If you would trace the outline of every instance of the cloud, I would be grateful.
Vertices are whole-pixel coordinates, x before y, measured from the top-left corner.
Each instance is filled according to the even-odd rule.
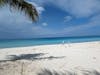
[[[82,18],[87,17],[85,18],[90,17],[90,21],[84,24],[79,25],[75,26],[77,25],[73,25],[69,27],[64,28],[64,30],[60,31],[61,32],[57,31],[53,34],[55,35],[56,34],[72,34],[76,33],[74,34],[81,33],[85,33],[89,34],[86,32],[91,31],[92,28],[96,27],[100,27],[100,21],[99,23],[100,17],[100,15],[98,15],[100,12],[100,0],[30,0],[33,1],[40,5],[45,6],[43,5],[48,4],[50,3],[54,5],[67,13],[68,13],[73,16],[77,18]],[[66,22],[70,21],[72,18],[70,16],[66,16],[64,20]],[[91,30],[88,30],[89,29]]]
[[[41,24],[44,26],[48,26],[49,25],[45,22]]]
[[[29,38],[43,36],[41,35],[45,36],[50,33],[51,33],[53,32],[49,29],[42,27],[45,26],[47,26],[47,23],[45,22],[44,21],[43,26],[40,26],[38,23],[33,23],[25,16],[26,15],[22,13],[14,10],[12,12],[8,7],[4,7],[0,9],[0,39],[5,39],[5,38],[9,39],[16,38],[14,39],[19,38]]]
[[[34,6],[35,6],[39,14],[42,14],[43,10],[44,11],[46,10],[41,6],[35,3],[36,2],[30,2],[29,0],[29,4],[30,3]]]
[[[68,22],[72,20],[72,16],[65,16],[64,18],[64,22]]]
[[[7,7],[4,7],[0,9],[0,38],[15,38],[21,36],[19,37],[23,37],[23,35],[26,35],[30,33],[23,34],[23,31],[29,31],[31,28],[33,24],[32,23],[25,15],[26,14],[24,14],[20,12],[18,12],[14,10],[13,11],[11,10]]]
[[[49,38],[50,37],[54,36],[52,37],[56,36],[55,37],[59,36],[57,37],[62,36],[84,36],[88,35],[86,36],[93,35],[100,35],[99,31],[100,32],[99,30],[100,26],[100,20],[99,22],[100,18],[100,15],[99,15],[92,17],[89,22],[85,24],[81,24],[76,26],[77,25],[74,25],[67,27],[67,24],[65,28],[57,31],[58,30],[54,31],[53,31],[47,34],[48,36],[49,34]],[[97,28],[98,28],[98,30],[94,29]]]
[[[68,28],[66,24],[66,27],[63,29],[59,30],[59,31],[55,29],[55,30],[45,27],[43,27],[43,26],[47,26],[49,24],[44,21],[42,24],[42,26],[41,25],[35,23],[33,24],[23,13],[15,11],[14,9],[12,12],[12,10],[6,7],[0,9],[0,38],[15,38],[28,37],[26,38],[34,37],[47,36],[45,37],[50,36],[54,36],[67,35],[67,34],[69,35],[76,34],[74,35],[79,34],[85,33],[89,34],[86,31],[91,28],[98,27],[100,28],[100,15],[99,15],[92,17],[88,23],[79,25],[78,26],[74,25],[73,25],[69,27]],[[66,16],[64,19],[65,22],[67,22],[73,19],[73,16],[77,17],[88,17],[100,12],[100,0],[31,0],[32,2],[31,3],[36,6],[37,9],[40,15],[41,15],[44,10],[45,12],[44,6],[47,2],[47,4],[50,3],[54,4],[54,5],[62,10],[63,10],[72,15],[72,16]],[[90,29],[89,31],[91,31]]]
[[[67,12],[68,13],[69,13],[74,16],[79,18],[80,17],[88,17],[97,13],[100,13],[100,0],[30,0],[33,1],[41,5],[44,5],[50,3],[54,4],[54,5],[63,10]]]
[[[4,6],[6,7],[1,8],[0,11],[0,23],[5,23],[6,24],[5,20],[6,22],[7,20],[7,24],[10,24],[13,23],[11,24],[15,23],[13,24],[20,23],[18,24],[25,23],[30,23],[32,21],[28,20],[28,19],[24,13],[14,10],[10,9],[11,8]]]
[[[32,28],[34,30],[32,30],[34,33],[34,35],[47,35],[53,32],[51,31],[53,30],[39,26],[36,26]]]
[[[72,14],[77,16],[75,17],[87,17],[92,15],[96,13],[99,13],[100,11],[100,1],[98,0],[70,0],[69,4],[69,8],[68,11]]]
[[[89,35],[88,31],[90,31],[91,34],[97,34],[95,33],[96,31],[95,29],[93,30],[93,28],[98,27],[99,28],[100,27],[100,21],[99,21],[100,20],[100,15],[98,15],[91,18],[90,21],[87,23],[86,24],[81,24],[81,25],[75,26],[74,24],[73,26],[67,27],[63,29],[61,33],[65,33],[65,34],[71,34],[71,35],[80,35],[80,34],[83,35],[83,32],[84,34],[88,34]],[[100,33],[99,32],[97,33],[98,35],[100,35]],[[92,28],[92,31],[91,28]],[[90,29],[90,30],[89,29]],[[94,32],[93,32],[94,31]],[[98,34],[99,33],[99,34]]]

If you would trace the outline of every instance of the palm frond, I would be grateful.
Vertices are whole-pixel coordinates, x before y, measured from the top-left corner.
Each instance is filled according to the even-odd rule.
[[[4,0],[0,0],[0,5],[1,7],[4,3]]]
[[[29,3],[24,0],[0,0],[0,4],[7,4],[12,8],[17,9],[21,11],[24,11],[25,13],[32,21],[36,21],[38,18],[38,13],[35,7],[34,5],[33,7],[33,5]]]

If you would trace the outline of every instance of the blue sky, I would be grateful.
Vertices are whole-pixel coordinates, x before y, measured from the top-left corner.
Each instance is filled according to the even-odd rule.
[[[67,36],[65,37],[74,36],[89,36],[96,35],[100,36],[100,0],[26,0],[29,2],[33,4],[37,8],[40,18],[38,19],[40,20],[35,23],[33,23],[21,12],[19,12],[15,10],[13,10],[7,7],[0,8],[0,39],[9,39],[26,38],[32,38],[49,37],[60,37]]]

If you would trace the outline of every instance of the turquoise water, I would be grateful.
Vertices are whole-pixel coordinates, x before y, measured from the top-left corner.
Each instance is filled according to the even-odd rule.
[[[83,42],[96,41],[100,41],[100,37],[68,37],[70,38],[66,37],[68,38],[64,37],[62,38],[48,38],[34,39],[20,40],[0,40],[0,48],[6,48],[19,47],[33,46],[39,45],[43,45],[56,44],[61,44],[63,40],[66,44],[67,43],[71,42],[72,43]]]

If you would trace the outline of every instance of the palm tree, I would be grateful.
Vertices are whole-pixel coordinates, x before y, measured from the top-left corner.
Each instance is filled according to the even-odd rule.
[[[31,4],[24,0],[0,0],[0,6],[8,5],[12,8],[17,9],[21,11],[25,11],[24,12],[29,18],[30,19],[33,21],[36,21],[38,18],[38,13],[35,7]]]

